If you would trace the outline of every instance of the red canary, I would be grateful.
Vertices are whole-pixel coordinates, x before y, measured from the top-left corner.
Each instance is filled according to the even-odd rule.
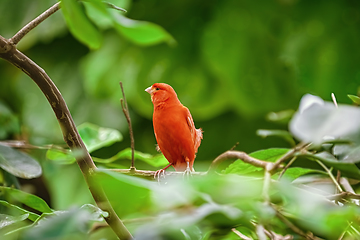
[[[174,167],[176,171],[194,171],[193,166],[195,155],[201,142],[202,136],[202,130],[195,128],[194,122],[189,110],[181,104],[174,89],[170,85],[163,83],[155,83],[144,91],[148,92],[151,95],[151,99],[154,106],[153,119],[153,123],[154,131],[158,146],[165,157],[168,161],[169,165],[163,169],[158,171],[163,171],[170,166]]]

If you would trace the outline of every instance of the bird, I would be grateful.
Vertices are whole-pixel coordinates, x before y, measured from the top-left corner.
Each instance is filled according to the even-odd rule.
[[[193,167],[194,161],[203,136],[202,128],[196,129],[192,116],[188,108],[183,105],[178,98],[174,89],[169,85],[165,83],[155,83],[144,90],[151,95],[151,99],[154,108],[152,116],[154,132],[158,147],[169,163],[166,167],[155,172],[155,179],[157,174],[159,177],[161,173],[165,174],[165,170],[171,166],[178,172],[190,173],[195,171]]]

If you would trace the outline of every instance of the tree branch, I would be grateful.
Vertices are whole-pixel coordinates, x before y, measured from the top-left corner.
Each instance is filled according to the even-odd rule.
[[[58,2],[41,14],[36,18],[30,22],[25,26],[10,39],[9,40],[10,43],[14,45],[17,45],[22,38],[33,29],[50,16],[54,13],[60,9],[60,2]]]
[[[0,57],[6,60],[21,70],[31,78],[38,86],[45,95],[53,110],[60,125],[63,135],[65,141],[71,150],[81,149],[84,153],[83,155],[77,158],[77,162],[81,170],[88,185],[90,191],[97,205],[104,211],[108,212],[109,216],[105,218],[106,221],[117,235],[121,239],[132,239],[131,235],[114,211],[101,187],[95,182],[91,176],[96,169],[96,167],[89,154],[76,128],[68,108],[61,94],[46,72],[24,54],[17,50],[14,43],[0,36]],[[14,38],[16,44],[28,31],[24,29],[24,32],[18,35],[18,37]],[[33,28],[29,27],[29,31]]]
[[[296,226],[289,220],[277,209],[273,206],[272,207],[276,212],[276,216],[285,224],[294,232],[303,237],[306,239],[311,240],[319,240],[319,238],[315,236],[310,232],[311,233],[306,233]]]
[[[145,178],[152,180],[154,180],[154,178],[156,171],[142,170],[133,169],[129,168],[131,169],[104,169],[101,171],[111,171],[120,173],[132,176],[140,177]],[[165,176],[183,176],[184,173],[182,172],[171,172],[167,171],[169,172],[165,172]],[[203,176],[207,174],[207,172],[192,172],[191,175],[194,176]]]
[[[211,164],[208,170],[208,173],[214,172],[216,169],[223,161],[231,159],[240,159],[244,162],[248,163],[254,166],[263,168],[265,169],[269,162],[264,161],[254,158],[250,156],[244,152],[236,151],[227,151],[217,157]]]
[[[268,170],[271,172],[272,172],[277,169],[278,169],[281,164],[288,159],[294,156],[295,153],[300,151],[310,146],[310,144],[303,143],[299,143],[297,146],[290,150],[284,155],[274,163],[271,169]]]

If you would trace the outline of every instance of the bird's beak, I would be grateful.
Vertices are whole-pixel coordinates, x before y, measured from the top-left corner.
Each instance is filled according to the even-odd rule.
[[[144,90],[149,93],[151,95],[153,93],[152,86],[149,87]]]

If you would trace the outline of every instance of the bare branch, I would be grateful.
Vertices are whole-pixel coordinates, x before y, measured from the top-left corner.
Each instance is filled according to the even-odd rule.
[[[234,146],[230,149],[230,151],[234,150],[239,144],[239,142],[236,142]]]
[[[156,171],[142,170],[133,169],[129,168],[131,169],[102,169],[102,171],[111,171],[120,173],[128,175],[146,178],[152,180],[154,180],[154,178]],[[164,173],[166,177],[167,176],[180,176],[182,177],[184,173],[182,172],[169,172],[169,171]],[[192,172],[191,175],[194,176],[203,176],[207,174],[207,172]]]
[[[245,240],[252,240],[252,238],[250,238],[243,234],[235,228],[232,228],[231,231],[233,232],[242,239]]]
[[[10,39],[9,40],[10,43],[14,45],[17,45],[22,38],[33,29],[37,26],[43,21],[60,9],[60,2],[58,2],[41,14],[36,18],[30,22],[25,26]]]
[[[65,141],[72,151],[80,149],[85,153],[77,158],[77,162],[88,185],[90,191],[97,205],[104,211],[108,212],[109,216],[105,218],[106,221],[120,239],[132,239],[131,235],[117,215],[108,200],[104,192],[97,182],[93,180],[91,175],[97,169],[89,154],[77,130],[68,108],[61,94],[53,82],[43,69],[22,53],[16,49],[15,45],[1,36],[0,37],[0,57],[6,60],[21,70],[31,78],[39,87],[46,97],[52,108],[61,127]]]
[[[343,192],[341,193],[328,196],[327,195],[327,199],[332,200],[350,199],[360,199],[360,195],[359,194],[355,194],[350,192]]]
[[[320,166],[324,168],[324,169],[328,174],[331,179],[337,188],[339,192],[343,192],[343,191],[341,187],[333,175],[330,169],[327,168],[320,160],[316,160],[316,161]]]
[[[306,239],[311,240],[318,240],[320,239],[316,237],[311,233],[306,233],[296,226],[281,213],[273,206],[273,208],[276,212],[276,216],[285,224],[294,232],[303,237]]]
[[[284,155],[274,163],[271,169],[268,170],[271,172],[272,172],[277,169],[278,169],[281,164],[288,159],[294,156],[295,153],[307,148],[308,146],[309,148],[310,144],[303,143],[299,143],[297,146],[290,150]]]
[[[245,162],[254,165],[252,166],[260,167],[265,169],[267,165],[269,162],[264,161],[254,158],[250,156],[244,152],[236,151],[227,151],[220,155],[213,161],[208,170],[209,173],[214,172],[216,169],[223,161],[231,159],[240,159]]]
[[[279,175],[278,180],[280,180],[283,175],[286,171],[293,163],[296,159],[297,157],[296,156],[292,158],[289,162],[284,168]]]
[[[123,82],[120,82],[120,86],[122,91],[123,99],[120,100],[121,102],[122,109],[127,121],[129,127],[129,131],[131,143],[132,156],[131,161],[131,169],[133,169],[135,170],[134,156],[135,150],[134,139],[132,125],[130,116],[126,99],[124,89],[122,83]]]

